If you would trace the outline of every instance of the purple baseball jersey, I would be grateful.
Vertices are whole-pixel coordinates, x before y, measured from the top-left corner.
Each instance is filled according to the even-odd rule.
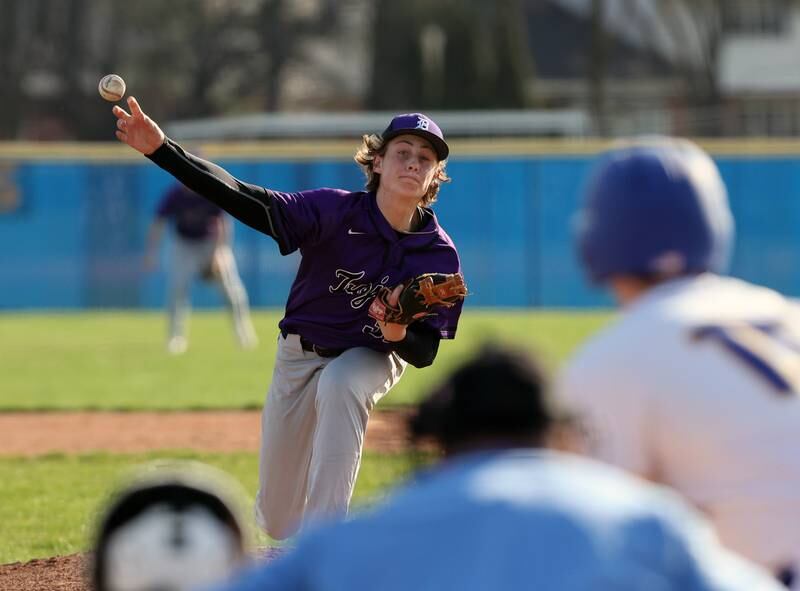
[[[179,184],[172,188],[161,201],[156,212],[157,217],[171,220],[178,235],[189,240],[201,240],[216,236],[218,229],[217,221],[223,214],[223,210],[213,203],[195,193],[183,185]]]
[[[321,347],[340,348],[363,346],[382,351],[392,351],[392,345],[384,341],[376,321],[367,315],[367,311],[378,290],[384,286],[391,288],[416,275],[431,272],[453,273],[461,271],[459,256],[452,241],[440,226],[432,209],[420,208],[423,223],[418,231],[405,233],[394,230],[379,210],[375,194],[323,188],[296,193],[271,192],[280,213],[275,217],[276,231],[284,238],[283,255],[300,248],[302,259],[287,302],[285,316],[279,325],[283,331],[301,334]],[[449,308],[440,307],[435,315],[420,320],[438,331],[442,338],[454,339],[463,301]]]

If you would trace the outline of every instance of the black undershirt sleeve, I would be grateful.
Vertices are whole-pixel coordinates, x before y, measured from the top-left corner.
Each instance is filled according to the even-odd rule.
[[[437,354],[440,340],[440,336],[438,331],[420,323],[408,325],[405,339],[394,343],[394,351],[403,359],[415,367],[420,368],[430,366],[433,362]]]
[[[217,165],[186,152],[176,143],[166,137],[164,144],[147,157],[190,189],[217,205],[239,221],[275,239],[282,253],[288,252],[285,239],[280,231],[282,227],[279,210],[268,189],[238,180],[222,168]]]

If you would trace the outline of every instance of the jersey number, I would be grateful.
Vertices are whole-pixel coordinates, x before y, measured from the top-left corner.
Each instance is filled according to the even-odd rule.
[[[779,394],[788,395],[800,392],[800,344],[791,342],[782,337],[779,324],[769,324],[748,323],[744,324],[725,326],[713,325],[698,327],[692,331],[692,340],[699,341],[710,339],[716,341],[772,386]]]

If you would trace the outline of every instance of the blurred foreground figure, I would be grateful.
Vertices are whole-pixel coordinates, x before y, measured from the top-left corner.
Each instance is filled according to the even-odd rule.
[[[577,242],[589,278],[609,289],[623,310],[620,318],[583,347],[565,370],[557,388],[564,400],[581,414],[590,437],[589,450],[593,456],[678,490],[711,518],[724,545],[772,570],[786,584],[797,578],[800,555],[800,307],[774,291],[723,275],[732,246],[733,222],[725,187],[713,159],[692,142],[670,138],[648,138],[624,145],[603,156],[595,168],[578,215]],[[751,195],[752,200],[769,196]]]
[[[96,536],[92,579],[94,591],[184,591],[223,580],[244,563],[249,551],[248,536],[240,516],[241,510],[232,485],[224,475],[204,465],[181,464],[171,467],[151,467],[121,489],[104,514]]]
[[[445,461],[395,493],[378,508],[346,522],[324,525],[299,537],[296,549],[275,561],[240,575],[234,582],[215,591],[320,590],[454,590],[621,591],[778,590],[779,586],[770,575],[723,550],[708,525],[672,492],[585,458],[544,449],[551,433],[565,421],[550,399],[543,372],[524,353],[488,347],[460,368],[420,406],[410,425],[414,439],[433,438],[444,451]]]

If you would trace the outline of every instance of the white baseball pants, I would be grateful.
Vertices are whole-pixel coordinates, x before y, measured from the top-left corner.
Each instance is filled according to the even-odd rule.
[[[360,464],[369,411],[401,378],[407,363],[394,353],[381,353],[362,347],[348,349],[338,357],[326,358],[302,349],[297,335],[288,334],[286,338],[279,336],[276,363],[262,418],[262,435],[256,515],[259,525],[274,539],[284,539],[296,533],[303,524],[317,518],[345,515],[348,509]]]

